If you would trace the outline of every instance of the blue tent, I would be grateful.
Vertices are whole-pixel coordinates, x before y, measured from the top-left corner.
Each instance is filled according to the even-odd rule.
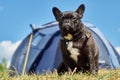
[[[30,53],[29,53],[27,65],[25,69],[25,71],[28,75],[31,72],[35,72],[37,74],[41,73],[45,73],[47,71],[51,71],[51,72],[58,67],[62,60],[61,53],[59,46],[59,42],[60,38],[61,35],[59,30],[58,23],[56,22],[52,22],[45,24],[38,28],[32,30],[34,31],[26,37],[19,46],[15,52],[12,58],[12,60],[10,66],[10,70],[16,71],[19,74],[21,74],[23,69],[24,62],[29,40],[31,34],[33,34],[33,38],[30,49]],[[87,29],[91,32],[94,39],[99,48],[99,68],[111,69],[120,68],[120,55],[117,53],[115,49],[110,43],[104,36],[97,27],[92,24],[91,24],[87,22],[83,22]]]

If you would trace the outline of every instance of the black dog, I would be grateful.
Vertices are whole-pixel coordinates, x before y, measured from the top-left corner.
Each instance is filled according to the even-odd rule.
[[[69,70],[67,69],[71,69],[72,71],[76,68],[78,69],[75,71],[89,72],[93,74],[96,74],[98,71],[98,49],[96,45],[90,32],[85,28],[83,23],[82,23],[80,19],[83,17],[84,9],[85,11],[85,7],[82,3],[82,5],[80,5],[78,9],[77,8],[76,12],[70,11],[65,12],[61,12],[58,8],[54,7],[53,9],[53,13],[56,19],[59,23],[59,27],[61,32],[62,37],[60,43],[61,50],[63,59],[63,61],[57,70],[58,70],[58,73],[64,72]]]

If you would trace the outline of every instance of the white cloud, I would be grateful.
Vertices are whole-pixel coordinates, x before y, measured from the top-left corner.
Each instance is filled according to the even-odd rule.
[[[12,56],[14,52],[18,46],[21,42],[21,41],[22,40],[18,41],[14,43],[13,43],[10,41],[4,41],[0,42],[0,61],[4,58],[8,61],[8,65],[9,64]]]
[[[116,47],[117,52],[120,54],[120,47]]]

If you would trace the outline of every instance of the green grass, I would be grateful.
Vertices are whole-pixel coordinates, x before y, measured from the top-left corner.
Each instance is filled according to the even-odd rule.
[[[65,73],[64,75],[60,76],[55,72],[53,74],[48,72],[49,73],[36,75],[35,74],[29,75],[25,75],[19,76],[17,75],[13,77],[9,77],[9,71],[0,72],[0,80],[120,80],[120,69],[114,70],[107,70],[101,69],[103,70],[99,70],[98,75],[94,76],[92,75],[84,74],[80,73],[72,74]]]

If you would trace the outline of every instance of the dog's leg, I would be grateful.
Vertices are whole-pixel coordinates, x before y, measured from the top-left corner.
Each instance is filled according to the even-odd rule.
[[[94,55],[89,48],[88,54],[89,53],[88,57],[89,63],[88,61],[89,69],[88,71],[92,74],[95,75],[96,74],[95,69],[95,64]]]
[[[93,39],[92,38],[91,36],[88,40],[87,44],[88,46],[88,52],[89,56],[88,54],[89,64],[89,69],[90,73],[93,73],[91,74],[96,75],[98,68],[98,62],[97,64],[98,58],[98,50],[95,44]]]
[[[98,64],[98,56],[99,58],[98,54],[100,53],[96,52],[97,54],[94,59],[95,61],[95,68],[96,74],[98,71],[98,67],[99,69]]]
[[[64,63],[62,62],[59,66],[57,70],[58,74],[60,75],[67,71],[68,71],[68,70]]]
[[[94,52],[95,50],[94,54],[95,52],[94,57],[95,71],[96,73],[97,74],[99,66],[98,68],[98,62],[99,54],[99,50],[97,46],[95,44],[95,49]]]
[[[90,73],[93,73],[91,74],[96,75],[96,69],[97,65],[95,64],[96,60],[95,62],[94,55],[92,53],[90,56]]]

